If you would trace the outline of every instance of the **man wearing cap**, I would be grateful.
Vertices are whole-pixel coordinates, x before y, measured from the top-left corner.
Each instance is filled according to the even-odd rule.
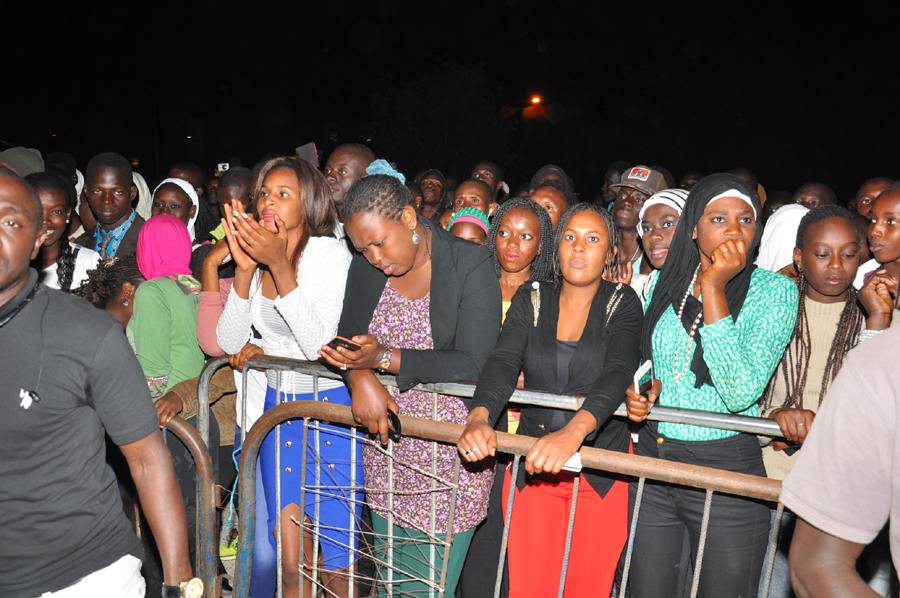
[[[574,191],[574,184],[572,180],[561,167],[552,164],[548,164],[540,168],[535,174],[530,181],[529,187],[531,191],[535,190],[548,180],[557,180],[565,184]]]
[[[622,254],[619,261],[624,267],[627,262],[631,262],[634,274],[640,273],[643,265],[643,252],[638,233],[638,227],[640,220],[640,211],[647,199],[652,195],[668,187],[661,173],[646,166],[638,165],[622,173],[621,182],[610,186],[616,190],[616,197],[612,209],[612,215],[619,229]],[[650,265],[646,264],[646,273],[650,272]]]

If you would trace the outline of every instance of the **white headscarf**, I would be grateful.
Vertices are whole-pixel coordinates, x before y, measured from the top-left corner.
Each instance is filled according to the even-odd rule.
[[[680,216],[683,210],[689,191],[681,189],[666,189],[651,196],[644,204],[639,213],[639,219],[643,220],[645,214],[649,207],[660,204],[666,205],[676,210]],[[642,227],[638,224],[638,234],[642,239],[643,233]]]
[[[132,175],[134,184],[138,192],[138,202],[135,210],[138,215],[147,220],[151,217],[152,201],[152,196],[145,179],[137,172],[133,171]]]
[[[175,184],[187,194],[195,208],[194,213],[188,220],[187,227],[190,234],[191,242],[195,240],[194,224],[199,213],[199,198],[194,188],[187,182],[181,179],[175,178],[165,178],[154,190],[153,197],[161,186],[168,183]]]
[[[809,209],[799,204],[788,204],[778,209],[767,221],[764,230],[756,263],[758,267],[775,272],[793,263],[793,250],[796,245],[796,237],[800,222]]]

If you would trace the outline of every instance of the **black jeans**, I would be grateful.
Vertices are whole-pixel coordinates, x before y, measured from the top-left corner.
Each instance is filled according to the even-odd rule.
[[[629,579],[630,597],[635,598],[666,598],[675,595],[685,566],[696,563],[706,494],[704,490],[663,484],[648,481],[645,486],[639,515]],[[717,493],[713,496],[699,584],[699,596],[709,598],[756,598],[770,529],[770,508],[763,502]],[[690,464],[761,476],[766,476],[757,437],[743,434],[720,440],[692,442],[664,438],[662,443],[657,442],[658,435],[648,425],[642,432],[634,453]],[[686,564],[682,558],[685,533],[689,538],[691,562]],[[629,514],[633,509],[638,483],[631,483]]]

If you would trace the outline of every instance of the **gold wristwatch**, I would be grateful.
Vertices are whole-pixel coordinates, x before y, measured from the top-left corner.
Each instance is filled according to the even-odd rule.
[[[201,579],[196,577],[186,582],[182,582],[177,586],[162,585],[162,598],[202,598],[204,586]]]

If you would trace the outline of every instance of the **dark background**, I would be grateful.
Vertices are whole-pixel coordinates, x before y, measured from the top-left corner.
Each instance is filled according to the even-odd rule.
[[[829,11],[819,6],[617,3],[496,1],[441,3],[376,0],[361,2],[151,3],[121,2],[3,4],[3,92],[0,102],[0,139],[6,144],[72,152],[82,169],[93,154],[110,149],[139,160],[138,171],[153,179],[178,160],[193,160],[207,169],[236,156],[249,168],[266,152],[291,153],[296,146],[315,140],[324,159],[339,142],[365,142],[408,174],[433,166],[450,175],[465,176],[479,159],[500,162],[513,189],[541,166],[549,161],[567,169],[583,197],[599,190],[606,165],[615,160],[666,166],[678,179],[687,168],[709,173],[743,165],[755,171],[768,192],[794,189],[810,179],[831,184],[843,201],[869,176],[900,177],[895,149],[898,73],[895,10],[854,3]],[[534,93],[543,97],[544,116],[528,119],[522,111]]]

